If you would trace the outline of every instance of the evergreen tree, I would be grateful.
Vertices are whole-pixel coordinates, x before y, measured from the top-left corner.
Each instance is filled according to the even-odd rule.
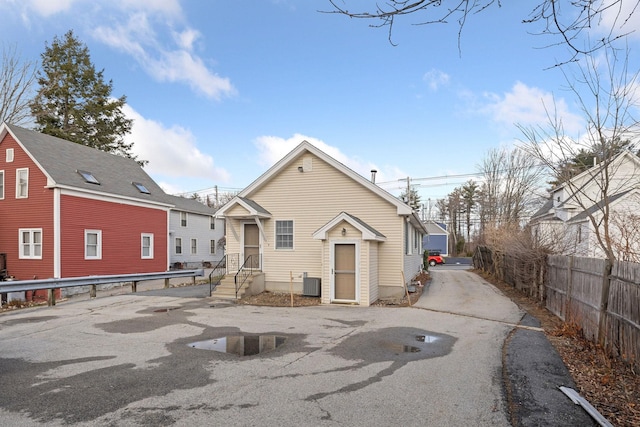
[[[51,45],[45,44],[45,51],[41,54],[42,66],[38,74],[39,91],[30,106],[38,131],[114,154],[136,159],[131,151],[133,144],[124,143],[124,136],[131,132],[132,120],[125,117],[122,108],[127,101],[124,95],[116,99],[111,96],[113,82],[104,83],[103,70],[97,72],[91,61],[88,48],[69,30],[61,40],[56,35]],[[142,165],[147,162],[138,161]]]

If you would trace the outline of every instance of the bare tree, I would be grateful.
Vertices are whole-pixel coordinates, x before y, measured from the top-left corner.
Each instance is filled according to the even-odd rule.
[[[640,263],[640,242],[637,237],[640,236],[640,216],[637,212],[612,212],[611,223],[613,233],[617,236],[612,241],[612,247],[619,260]]]
[[[626,148],[634,148],[640,136],[640,122],[633,116],[638,106],[637,91],[639,71],[631,72],[628,68],[628,53],[621,59],[620,52],[608,47],[602,58],[589,57],[584,64],[576,64],[577,70],[576,76],[563,71],[569,88],[576,98],[586,123],[585,133],[579,138],[571,138],[565,131],[562,120],[554,106],[553,110],[548,110],[548,122],[547,126],[529,127],[519,126],[525,137],[523,149],[547,167],[566,190],[572,203],[582,211],[589,221],[598,245],[610,261],[616,260],[615,239],[611,226],[611,203],[614,198],[636,185],[632,178],[639,172],[633,153],[627,151],[627,155],[632,157],[630,162],[621,162],[621,144]],[[565,175],[567,162],[585,151],[593,154],[598,164],[588,169],[573,179]]]
[[[471,240],[471,234],[472,222],[471,217],[475,207],[476,207],[478,195],[478,185],[474,180],[470,180],[462,186],[461,192],[462,198],[464,202],[464,209],[466,216],[466,241],[468,244]]]
[[[537,5],[534,4],[527,18],[523,18],[522,23],[544,23],[540,34],[555,36],[559,41],[552,44],[565,44],[577,55],[591,53],[634,31],[628,22],[639,7],[640,0],[626,0],[627,7],[623,7],[623,0],[538,0]],[[353,18],[375,21],[372,27],[387,27],[389,41],[393,44],[392,37],[393,29],[396,19],[409,15],[417,17],[414,25],[423,25],[456,21],[459,27],[458,36],[459,44],[462,31],[467,19],[478,13],[484,12],[493,7],[501,7],[501,0],[388,0],[384,2],[370,2],[363,6],[359,0],[355,10],[348,7],[347,0],[328,0],[333,9],[326,13],[337,13]],[[588,47],[583,47],[584,38],[582,36],[595,26],[604,25],[605,21],[610,26],[603,31],[607,34]],[[604,19],[605,15],[614,18]]]
[[[522,150],[516,149],[499,148],[490,150],[484,159],[480,169],[483,175],[483,183],[480,191],[479,206],[481,211],[482,229],[490,228],[499,228],[506,225],[522,226],[531,213],[531,199],[536,196],[542,175],[542,169],[535,159]]]
[[[31,117],[31,113],[29,104],[34,94],[33,87],[35,82],[36,70],[35,62],[22,60],[15,46],[7,47],[3,45],[2,54],[2,62],[0,70],[0,123],[5,122],[19,125],[23,125],[27,123]]]

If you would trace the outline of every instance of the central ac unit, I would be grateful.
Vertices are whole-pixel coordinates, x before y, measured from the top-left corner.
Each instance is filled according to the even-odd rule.
[[[321,282],[321,278],[303,277],[303,295],[308,296],[319,297],[321,293],[321,288],[320,286]]]

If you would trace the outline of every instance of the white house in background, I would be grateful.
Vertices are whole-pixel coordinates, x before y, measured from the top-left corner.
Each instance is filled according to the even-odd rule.
[[[604,164],[594,166],[555,188],[550,193],[549,199],[532,217],[530,224],[533,235],[539,241],[561,254],[600,258],[606,256],[596,236],[596,229],[589,216],[595,218],[597,223],[602,223],[604,213],[603,206],[608,205],[609,213],[609,229],[613,248],[618,259],[624,260],[635,254],[640,258],[640,239],[636,237],[640,226],[640,158],[628,151],[624,151],[610,162],[606,169],[609,179],[603,179],[605,168]]]
[[[224,257],[224,242],[225,228],[223,219],[215,217],[216,210],[194,199],[173,196],[169,196],[174,206],[170,211],[169,230],[169,240],[170,264],[172,268],[193,268],[212,265],[212,267]]]

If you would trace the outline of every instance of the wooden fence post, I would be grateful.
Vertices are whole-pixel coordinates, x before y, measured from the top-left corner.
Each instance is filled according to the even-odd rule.
[[[565,310],[564,321],[570,324],[571,317],[570,313],[571,311],[571,306],[572,284],[573,276],[572,272],[574,263],[574,257],[569,255],[569,262],[567,268],[567,282],[565,306]]]
[[[606,320],[608,308],[609,290],[610,289],[611,275],[613,266],[611,262],[607,259],[604,266],[603,273],[603,277],[601,299],[599,310],[599,319],[597,340],[601,347],[604,348],[606,337]]]

